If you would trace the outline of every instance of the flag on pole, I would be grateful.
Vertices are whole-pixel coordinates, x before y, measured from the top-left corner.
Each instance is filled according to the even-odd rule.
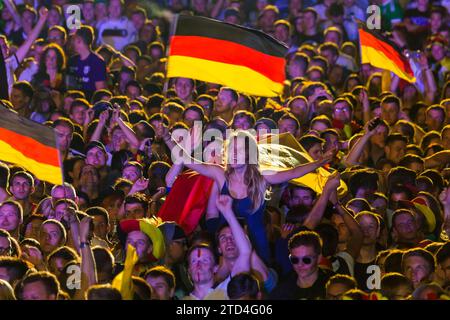
[[[47,127],[20,116],[15,112],[0,105],[0,160],[21,166],[35,175],[38,179],[49,182],[53,184],[63,184],[63,177],[60,159],[59,151],[56,145],[56,138],[53,129]]]
[[[285,55],[288,49],[285,45],[266,34],[260,31],[203,17],[180,15],[176,20],[174,30],[170,40],[167,71],[167,77],[185,77],[213,83],[221,84],[230,87],[239,92],[257,96],[271,97],[281,95],[285,78]]]
[[[397,45],[385,37],[375,32],[368,30],[361,22],[358,27],[361,52],[361,59],[363,64],[367,63],[375,67],[391,71],[399,77],[407,81],[412,83],[416,81],[413,71],[407,58],[402,55],[401,50]]]

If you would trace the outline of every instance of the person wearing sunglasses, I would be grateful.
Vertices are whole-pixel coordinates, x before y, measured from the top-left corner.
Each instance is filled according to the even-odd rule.
[[[302,231],[292,236],[288,243],[289,253],[289,259],[293,267],[294,271],[291,273],[282,281],[275,288],[270,295],[270,299],[278,300],[319,299],[325,298],[326,294],[325,288],[328,280],[333,274],[333,272],[319,268],[319,262],[322,256],[322,240],[316,232],[310,231]]]

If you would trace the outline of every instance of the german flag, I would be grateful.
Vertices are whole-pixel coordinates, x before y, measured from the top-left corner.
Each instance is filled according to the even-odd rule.
[[[52,129],[20,116],[15,112],[0,105],[0,160],[21,166],[35,175],[38,179],[49,182],[53,184],[63,184],[63,177],[60,163],[59,152],[56,146],[56,139]]]
[[[360,42],[362,63],[368,63],[375,67],[391,71],[401,78],[409,82],[415,82],[416,80],[408,60],[402,55],[400,48],[395,44],[386,38],[374,32],[370,31],[361,24],[359,24],[359,36]]]
[[[269,97],[281,95],[285,78],[285,61],[284,57],[287,51],[287,47],[270,36],[259,31],[202,17],[179,15],[170,43],[167,72],[167,77],[185,77],[224,85],[246,94]]]

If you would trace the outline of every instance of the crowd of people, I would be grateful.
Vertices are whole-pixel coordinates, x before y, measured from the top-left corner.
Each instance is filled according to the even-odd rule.
[[[4,0],[0,20],[0,46],[4,58],[10,99],[1,100],[0,105],[34,121],[54,129],[63,164],[64,185],[50,185],[18,165],[0,163],[0,300],[125,299],[124,292],[113,283],[131,260],[130,247],[138,254],[131,276],[132,299],[189,300],[218,299],[272,299],[439,300],[450,299],[450,169],[450,109],[449,2],[444,0],[157,0],[153,1],[93,0],[77,1],[59,0]],[[286,56],[286,79],[282,95],[272,98],[251,96],[228,87],[186,78],[165,78],[171,21],[174,13],[202,16],[261,30],[289,46]],[[411,84],[392,73],[361,62],[358,41],[358,26],[353,17],[366,21],[368,6],[374,4],[381,9],[381,32],[398,46],[410,63],[417,81]],[[230,148],[239,137],[255,147],[269,129],[291,134],[313,160],[285,170],[265,173],[256,163],[238,162],[239,156],[250,159],[249,148]],[[201,219],[190,231],[173,221],[163,221],[158,215],[181,176],[194,171],[212,182]],[[175,141],[171,134],[176,129],[188,131],[198,122],[206,129],[217,129],[223,134],[224,152],[188,162],[192,153],[175,161],[171,150],[184,141]],[[322,167],[331,173],[320,191],[292,180],[313,172]],[[81,8],[81,25],[73,27],[65,9],[74,4]],[[346,192],[337,192],[342,181],[347,185]]]

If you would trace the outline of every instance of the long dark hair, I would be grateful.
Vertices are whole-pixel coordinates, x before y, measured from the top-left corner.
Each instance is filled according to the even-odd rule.
[[[43,74],[47,73],[47,68],[45,62],[45,58],[48,53],[50,50],[54,50],[56,52],[57,58],[57,69],[58,73],[62,73],[66,66],[66,58],[65,54],[63,50],[58,44],[52,43],[44,47],[41,57],[39,65],[38,73]]]

